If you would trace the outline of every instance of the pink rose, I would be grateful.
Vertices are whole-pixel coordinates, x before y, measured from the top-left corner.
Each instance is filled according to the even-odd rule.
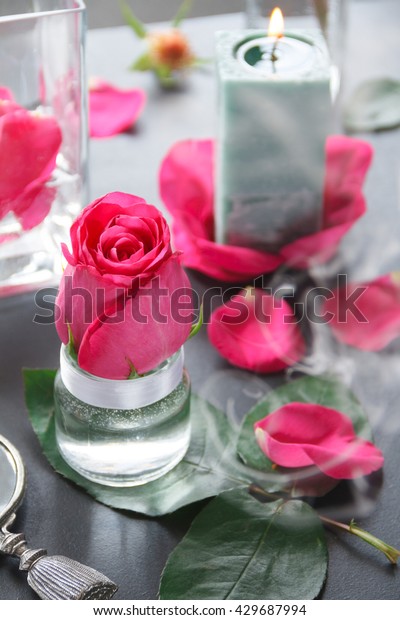
[[[211,344],[217,349],[221,356],[235,366],[256,372],[263,373],[278,372],[294,364],[304,356],[305,350],[305,343],[291,307],[285,300],[275,298],[260,289],[248,288],[233,296],[230,301],[216,309],[213,313],[208,328],[208,334]]]
[[[325,474],[336,479],[349,479],[367,475],[383,466],[383,454],[372,443],[361,438],[355,434],[351,419],[341,412],[317,404],[293,402],[285,405],[256,423],[254,427],[257,441],[261,449],[271,461],[281,466],[291,468],[315,466]]]
[[[177,351],[187,339],[190,333],[192,308],[190,283],[181,266],[179,254],[171,250],[169,226],[160,212],[137,196],[116,192],[96,200],[78,216],[71,228],[72,253],[63,245],[63,251],[68,264],[62,279],[56,304],[59,310],[56,325],[61,340],[66,344],[69,340],[68,328],[70,328],[80,367],[95,375],[111,379],[126,379],[134,369],[140,374],[150,371]]]

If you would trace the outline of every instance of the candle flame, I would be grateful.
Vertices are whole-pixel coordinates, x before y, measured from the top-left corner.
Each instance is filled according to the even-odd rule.
[[[282,37],[284,33],[284,20],[282,12],[280,8],[276,6],[271,14],[269,26],[268,31],[268,37],[274,37],[278,39]]]

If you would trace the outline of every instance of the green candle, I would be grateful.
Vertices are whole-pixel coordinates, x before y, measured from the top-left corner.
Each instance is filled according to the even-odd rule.
[[[331,64],[322,33],[315,31],[300,31],[282,35],[267,36],[261,31],[224,31],[217,33],[217,51],[219,86],[219,129],[216,168],[216,238],[219,243],[227,243],[276,252],[285,244],[318,230],[322,224],[323,185],[325,169],[325,141],[331,130],[332,107],[331,100]]]

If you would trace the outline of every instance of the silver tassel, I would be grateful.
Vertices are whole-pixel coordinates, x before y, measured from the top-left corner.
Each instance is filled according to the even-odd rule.
[[[64,556],[44,556],[36,561],[28,571],[28,583],[37,593],[42,600],[101,600],[110,599],[117,590],[117,586],[106,577],[97,571]]]
[[[28,548],[23,534],[16,534],[9,532],[8,528],[16,518],[13,513],[7,523],[0,530],[0,552],[20,559],[19,569],[23,571],[28,571],[28,583],[41,599],[48,600],[109,600],[119,588],[114,583],[101,573],[64,556],[47,556],[47,552],[42,549],[33,550]]]

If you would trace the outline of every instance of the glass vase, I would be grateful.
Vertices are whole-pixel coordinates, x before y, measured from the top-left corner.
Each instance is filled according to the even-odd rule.
[[[88,143],[86,83],[84,58],[85,20],[85,6],[81,0],[3,0],[0,4],[0,286],[0,296],[36,289],[43,284],[56,284],[62,271],[59,243],[68,241],[70,225],[87,199],[87,147]]]
[[[56,436],[59,449],[63,457],[70,466],[86,478],[104,485],[120,487],[140,485],[163,476],[180,462],[186,453],[190,439],[190,382],[188,374],[183,365],[183,349],[167,360],[152,372],[138,378],[127,380],[110,380],[91,375],[81,369],[63,346],[61,350],[60,367],[55,382]]]

